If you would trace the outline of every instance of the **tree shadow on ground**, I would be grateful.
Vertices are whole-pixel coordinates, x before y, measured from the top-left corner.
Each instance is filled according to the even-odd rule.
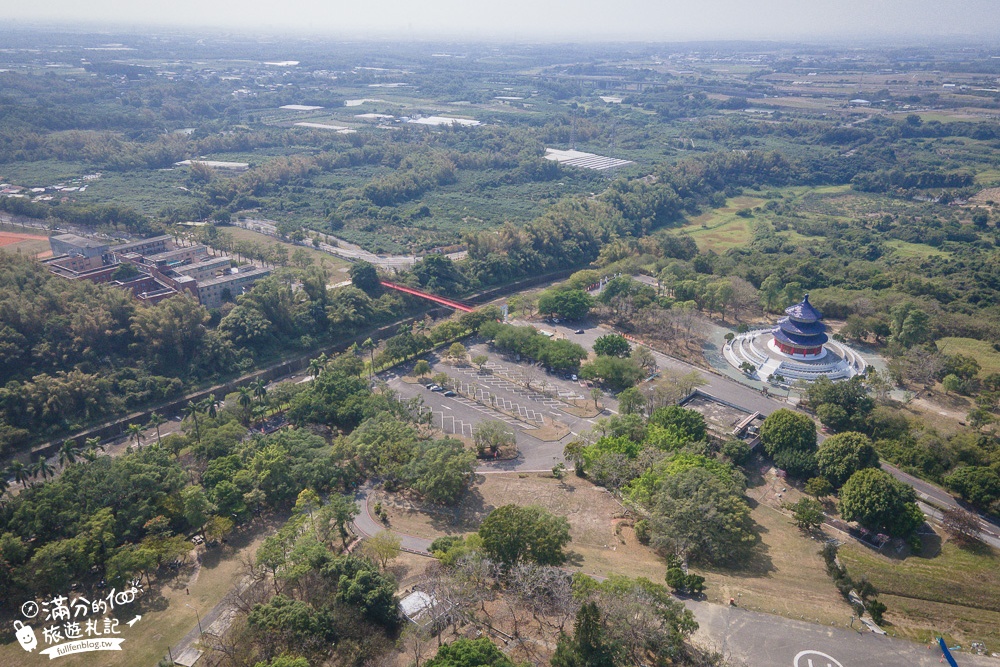
[[[769,532],[767,528],[755,522],[753,530],[757,538],[755,543],[737,551],[718,563],[711,565],[698,564],[700,569],[722,575],[747,577],[752,578],[769,577],[777,570],[770,555],[770,548],[763,539],[763,535]]]
[[[570,551],[566,553],[566,559],[564,565],[573,567],[577,568],[581,568],[584,564],[584,560],[583,555],[575,551]]]
[[[477,531],[482,520],[495,508],[486,502],[476,485],[482,483],[482,476],[477,476],[473,484],[463,496],[459,503],[451,507],[438,507],[432,512],[428,512],[427,515],[433,528],[438,531],[445,533],[464,533]]]

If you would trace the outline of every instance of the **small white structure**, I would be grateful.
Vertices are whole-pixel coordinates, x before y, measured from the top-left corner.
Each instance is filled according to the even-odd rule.
[[[450,613],[453,607],[450,603],[438,600],[434,595],[418,590],[414,590],[400,601],[399,606],[401,612],[407,621],[431,633],[437,633],[452,621]]]

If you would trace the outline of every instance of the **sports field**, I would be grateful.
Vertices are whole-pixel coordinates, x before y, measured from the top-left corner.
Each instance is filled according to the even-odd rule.
[[[49,252],[49,244],[47,236],[36,235],[14,232],[0,231],[0,250],[8,252],[18,252],[34,256],[39,256]]]

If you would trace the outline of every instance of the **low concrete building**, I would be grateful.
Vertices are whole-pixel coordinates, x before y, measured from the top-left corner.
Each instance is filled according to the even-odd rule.
[[[208,257],[208,248],[203,245],[194,245],[192,246],[178,248],[155,254],[151,254],[145,253],[143,257],[143,263],[153,266],[159,269],[168,269],[183,265],[201,261]]]
[[[232,267],[232,261],[228,256],[210,258],[188,264],[173,267],[174,273],[184,276],[188,276],[199,281],[205,281],[217,277]]]
[[[174,246],[172,237],[167,235],[149,238],[114,246],[109,250],[117,254],[125,254],[134,253],[145,256],[162,253],[172,249]]]
[[[50,246],[54,256],[64,255],[91,258],[100,258],[108,251],[109,247],[107,243],[73,234],[63,234],[50,237]]]
[[[210,309],[219,308],[224,302],[233,300],[238,296],[248,290],[258,281],[270,275],[271,269],[255,267],[234,269],[235,273],[230,273],[202,282],[198,283],[198,299],[205,307]]]

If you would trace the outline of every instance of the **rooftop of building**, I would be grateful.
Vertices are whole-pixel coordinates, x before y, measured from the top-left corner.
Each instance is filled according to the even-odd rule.
[[[120,252],[127,252],[129,249],[145,245],[163,242],[163,243],[172,242],[172,237],[168,235],[159,235],[161,236],[152,237],[145,239],[140,239],[116,245],[111,248],[113,251]]]
[[[100,248],[109,246],[107,242],[88,238],[74,234],[67,233],[50,237],[54,240],[79,247],[94,248]]]
[[[822,315],[809,301],[809,296],[807,293],[801,302],[785,309],[785,313],[792,319],[804,322],[814,322],[822,319]]]
[[[228,273],[221,276],[204,281],[199,282],[199,287],[204,287],[231,282],[240,278],[244,278],[257,276],[262,277],[271,273],[270,269],[263,268],[255,267],[245,268],[241,267],[237,273]]]

